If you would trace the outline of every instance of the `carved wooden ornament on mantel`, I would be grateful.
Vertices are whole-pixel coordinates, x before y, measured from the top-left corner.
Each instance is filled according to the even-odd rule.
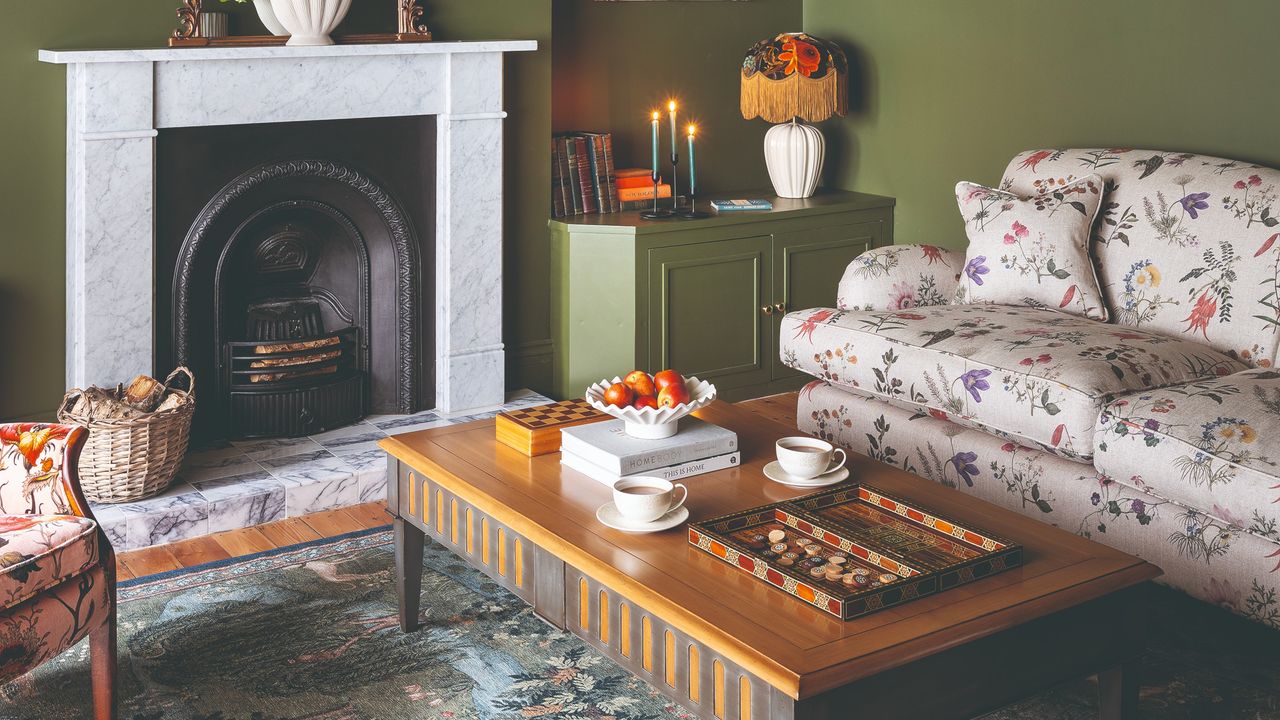
[[[258,35],[249,35],[208,38],[203,36],[200,29],[200,16],[202,12],[202,0],[182,0],[182,5],[176,10],[178,25],[167,43],[172,47],[251,46],[267,46],[284,45],[288,40],[288,36]],[[425,12],[419,0],[394,0],[397,5],[397,33],[335,35],[333,39],[337,44],[367,44],[401,42],[428,42],[432,40],[432,34],[423,19]]]

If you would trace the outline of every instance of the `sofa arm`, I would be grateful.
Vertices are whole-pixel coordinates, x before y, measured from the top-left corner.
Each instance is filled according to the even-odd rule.
[[[848,266],[838,287],[837,308],[844,310],[887,310],[921,306],[948,304],[954,295],[964,260],[964,253],[929,245],[897,245],[873,249],[861,254]]]
[[[77,469],[80,454],[88,433],[83,427],[51,424],[18,423],[0,425],[0,513],[14,515],[27,514],[31,515],[70,514],[93,518],[90,509],[80,490]]]

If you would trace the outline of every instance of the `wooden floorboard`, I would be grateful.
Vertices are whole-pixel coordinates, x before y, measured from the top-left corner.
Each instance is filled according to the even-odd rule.
[[[118,557],[118,575],[120,579],[127,579],[265,551],[386,525],[391,520],[383,501],[282,520],[254,527],[214,534],[159,547],[121,553]],[[796,408],[798,393],[793,392],[745,401],[741,404],[764,416],[794,427],[796,423]]]

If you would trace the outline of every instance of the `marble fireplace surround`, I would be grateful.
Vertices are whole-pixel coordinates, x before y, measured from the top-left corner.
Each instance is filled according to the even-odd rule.
[[[504,347],[502,341],[503,53],[536,50],[534,40],[337,46],[308,48],[262,47],[39,51],[41,62],[68,65],[66,386],[112,385],[142,373],[167,372],[168,368],[154,368],[154,258],[156,138],[160,129],[170,128],[429,115],[436,116],[437,164],[435,175],[435,410],[443,416],[496,407],[504,403]]]

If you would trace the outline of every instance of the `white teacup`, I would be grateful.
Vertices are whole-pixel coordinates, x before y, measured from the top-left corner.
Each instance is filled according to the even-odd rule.
[[[614,503],[621,515],[627,519],[638,522],[652,522],[683,505],[688,495],[687,488],[681,484],[674,484],[659,477],[637,477],[620,480],[615,483],[613,489]],[[677,487],[681,492],[679,500],[675,501]]]
[[[810,479],[833,471],[843,466],[847,459],[844,450],[820,439],[809,437],[788,437],[778,440],[776,444],[777,458],[784,471],[791,476],[803,479]],[[837,452],[840,456],[838,462],[832,461]]]

